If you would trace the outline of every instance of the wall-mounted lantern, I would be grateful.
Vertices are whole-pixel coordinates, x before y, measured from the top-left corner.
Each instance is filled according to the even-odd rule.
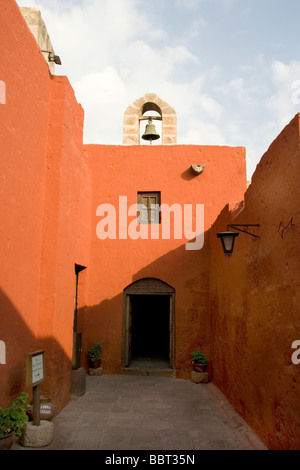
[[[58,65],[62,65],[62,62],[60,57],[56,55],[53,54],[49,51],[42,50],[41,52],[48,53],[48,62],[53,62]]]
[[[259,236],[255,234],[248,231],[248,227],[259,227],[259,224],[233,224],[235,225],[229,224],[231,225],[227,225],[227,231],[225,232],[221,232],[217,233],[217,237],[221,239],[223,250],[226,257],[231,257],[233,252],[234,245],[235,239],[239,234],[239,233],[229,231],[229,227],[240,232],[242,232],[252,236],[254,240],[255,239],[261,238]]]

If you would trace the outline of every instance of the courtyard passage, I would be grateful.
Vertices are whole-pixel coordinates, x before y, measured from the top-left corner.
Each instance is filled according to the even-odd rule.
[[[44,450],[245,450],[262,450],[266,448],[237,413],[233,409],[225,398],[213,384],[196,384],[190,381],[161,376],[127,375],[104,375],[96,377],[87,376],[86,393],[80,397],[74,397],[54,420],[54,437],[52,443]],[[14,443],[13,450],[30,450]]]

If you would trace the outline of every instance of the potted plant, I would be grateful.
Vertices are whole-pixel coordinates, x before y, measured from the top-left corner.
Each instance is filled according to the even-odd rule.
[[[90,348],[87,352],[89,363],[91,368],[96,369],[100,367],[101,365],[101,356],[102,346],[100,342],[96,342],[94,346]]]
[[[197,372],[203,372],[205,371],[208,360],[204,354],[201,350],[196,350],[191,353],[191,361],[193,365],[194,370]]]
[[[15,435],[18,439],[27,426],[28,417],[27,412],[28,406],[27,404],[28,394],[23,392],[18,397],[14,399],[10,408],[4,409],[0,407],[0,449],[5,450],[9,450],[13,443],[13,435]]]

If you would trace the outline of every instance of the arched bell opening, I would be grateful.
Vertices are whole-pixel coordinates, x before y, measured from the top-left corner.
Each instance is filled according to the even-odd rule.
[[[145,145],[162,145],[162,115],[159,107],[153,103],[146,103],[143,108],[142,115],[139,120],[140,122],[140,144]]]
[[[160,145],[174,145],[177,141],[177,119],[175,111],[170,105],[159,98],[156,94],[148,93],[143,96],[130,105],[126,110],[124,114],[123,139],[123,145],[138,145],[147,143],[149,146],[149,142],[141,138],[144,134],[144,130],[148,122],[147,116],[153,116],[153,122],[157,133],[159,134],[160,138],[151,143],[155,142]]]

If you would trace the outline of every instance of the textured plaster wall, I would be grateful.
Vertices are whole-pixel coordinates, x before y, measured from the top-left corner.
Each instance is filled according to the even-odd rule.
[[[50,104],[51,82],[47,65],[15,2],[8,1],[1,4],[0,26],[1,34],[0,51],[2,59],[0,65],[0,79],[6,84],[6,103],[0,106],[1,134],[1,174],[0,197],[1,225],[0,229],[1,263],[0,281],[1,295],[0,322],[0,337],[6,344],[7,359],[5,366],[0,366],[0,393],[2,406],[24,386],[24,374],[25,352],[30,352],[35,346],[35,338],[37,333],[38,297],[40,286],[40,269],[42,238],[42,219],[43,213],[47,139]]]
[[[90,205],[91,199],[89,170],[84,155],[82,145],[83,111],[76,101],[73,90],[65,77],[55,77],[52,81],[51,108],[49,123],[45,193],[45,200],[43,218],[43,235],[40,277],[41,282],[38,324],[38,336],[41,346],[46,343],[48,350],[48,380],[47,384],[56,398],[57,403],[65,404],[69,398],[71,378],[71,366],[70,361],[72,356],[75,283],[75,263],[87,267],[89,262],[90,216]],[[80,290],[81,299],[85,296],[86,283]]]
[[[299,339],[299,281],[300,277],[299,210],[299,114],[280,134],[263,157],[246,192],[245,152],[243,148],[196,146],[82,146],[83,112],[66,77],[53,77],[44,58],[15,1],[7,0],[1,4],[0,26],[1,34],[0,52],[1,204],[0,341],[6,345],[6,364],[0,364],[0,406],[7,406],[16,395],[25,390],[25,354],[41,348],[46,352],[47,379],[41,390],[51,395],[58,412],[70,398],[71,367],[75,281],[74,263],[88,268],[80,274],[78,330],[83,334],[83,365],[86,348],[99,339],[103,344],[103,366],[106,373],[119,372],[121,367],[123,290],[134,281],[147,277],[158,278],[175,288],[175,363],[178,377],[190,378],[190,350],[200,347],[208,354],[210,377],[270,448],[297,449],[300,444],[299,376],[300,366],[292,363],[292,342]],[[205,224],[204,247],[198,251],[185,251],[186,240],[118,240],[99,240],[95,232],[99,219],[95,213],[99,204],[108,203],[118,208],[119,196],[128,196],[128,206],[137,202],[137,191],[161,191],[163,204],[204,204]],[[237,223],[260,223],[258,242],[253,242],[249,236],[241,234],[238,238],[233,258],[225,259],[216,233],[233,221]],[[204,172],[196,177],[190,170],[191,164],[206,165]],[[293,219],[294,229],[281,230]]]
[[[91,171],[93,197],[91,227],[91,256],[89,272],[88,308],[80,314],[80,327],[83,333],[85,351],[94,341],[101,341],[103,345],[103,369],[105,373],[119,372],[121,367],[123,290],[134,281],[147,277],[157,278],[171,285],[176,290],[175,309],[176,338],[175,361],[178,376],[190,378],[190,351],[201,346],[208,354],[210,337],[209,330],[209,287],[208,283],[209,255],[208,230],[227,200],[242,198],[246,189],[245,156],[244,148],[237,148],[206,146],[112,146],[87,145],[85,150]],[[161,191],[161,203],[174,204],[192,204],[195,212],[196,204],[204,204],[204,224],[205,236],[204,247],[198,251],[185,251],[186,239],[154,240],[114,239],[99,240],[96,234],[96,228],[101,218],[96,216],[97,207],[102,204],[111,204],[118,212],[119,196],[127,196],[128,207],[137,203],[137,191]],[[206,165],[205,171],[199,176],[194,176],[189,168],[194,163]],[[135,216],[128,219],[129,223]]]
[[[211,318],[212,372],[213,381],[224,393],[270,449],[300,449],[300,366],[293,364],[291,357],[294,350],[290,348],[294,340],[300,340],[300,260],[299,227],[300,214],[299,201],[300,187],[299,114],[289,123],[263,156],[253,176],[251,184],[245,195],[245,202],[240,205],[231,204],[222,211],[211,231],[210,299]],[[220,241],[216,236],[216,232],[226,230],[226,224],[233,223],[260,223],[260,228],[254,230],[261,238],[254,243],[249,235],[242,234],[238,236],[232,259],[225,259]],[[283,226],[287,226],[293,217],[294,229],[281,230]]]
[[[90,198],[88,169],[82,150],[83,109],[77,103],[72,89],[66,77],[54,77],[50,75],[48,66],[16,3],[11,0],[3,2],[0,18],[1,39],[0,50],[2,59],[0,65],[0,80],[6,84],[6,103],[0,105],[1,137],[1,183],[0,187],[1,207],[0,245],[2,266],[0,276],[0,339],[6,344],[6,365],[0,365],[0,406],[7,406],[13,397],[23,391],[31,392],[25,387],[25,354],[41,348],[45,350],[47,379],[42,385],[42,391],[49,393],[57,407],[57,412],[70,398],[70,387],[75,280],[74,263],[88,265],[89,247]]]

